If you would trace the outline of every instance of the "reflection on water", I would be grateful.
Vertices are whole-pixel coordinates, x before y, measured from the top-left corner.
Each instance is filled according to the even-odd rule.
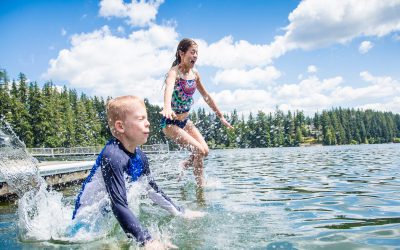
[[[205,161],[207,185],[201,189],[197,189],[192,173],[188,172],[180,182],[177,178],[179,173],[178,164],[187,155],[181,152],[164,155],[149,155],[154,175],[165,192],[178,203],[193,210],[207,211],[206,217],[196,220],[190,221],[170,216],[161,209],[146,202],[140,205],[138,211],[140,220],[154,232],[168,238],[182,249],[375,249],[400,249],[400,168],[400,144],[387,145],[369,145],[297,148],[214,150]],[[129,243],[122,233],[116,233],[96,242],[73,244],[46,242],[32,244],[19,242],[15,237],[15,223],[13,227],[15,206],[3,203],[0,207],[0,245],[18,247],[40,248],[46,246],[68,249],[72,248],[93,247],[108,248],[113,245],[122,248],[129,248]],[[79,187],[71,187],[63,192],[66,197],[74,196]]]

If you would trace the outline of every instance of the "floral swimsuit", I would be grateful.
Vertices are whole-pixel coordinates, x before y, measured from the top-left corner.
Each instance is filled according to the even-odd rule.
[[[180,114],[188,112],[193,104],[193,95],[195,92],[197,87],[196,83],[197,79],[196,78],[188,80],[183,78],[180,71],[178,71],[178,76],[175,82],[174,88],[171,101],[171,108],[176,114]],[[175,125],[183,129],[186,125],[187,121],[189,120],[188,117],[183,120],[173,120],[163,117],[161,121],[161,128],[165,128],[168,124]]]

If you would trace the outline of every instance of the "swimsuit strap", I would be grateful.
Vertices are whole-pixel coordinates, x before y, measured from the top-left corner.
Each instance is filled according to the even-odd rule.
[[[177,75],[176,81],[180,79],[179,78],[184,80],[186,81],[195,80],[197,79],[197,75],[195,70],[192,67],[190,70],[193,74],[196,77],[193,79],[188,80],[184,78],[183,73],[179,70],[179,66],[176,67]]]

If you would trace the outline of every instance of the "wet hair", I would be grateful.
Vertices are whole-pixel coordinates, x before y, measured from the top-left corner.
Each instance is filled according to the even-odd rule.
[[[185,53],[186,53],[191,46],[197,45],[197,44],[194,40],[187,38],[185,38],[181,40],[178,45],[177,48],[175,55],[175,60],[172,64],[172,68],[173,67],[177,65],[181,62],[181,59],[179,53],[181,51]]]
[[[128,112],[132,107],[136,107],[135,104],[137,103],[141,104],[145,107],[144,101],[138,97],[130,95],[126,95],[128,96],[123,96],[117,97],[108,101],[106,105],[107,119],[108,125],[112,134],[116,137],[116,132],[114,126],[116,121],[118,120],[125,121]]]

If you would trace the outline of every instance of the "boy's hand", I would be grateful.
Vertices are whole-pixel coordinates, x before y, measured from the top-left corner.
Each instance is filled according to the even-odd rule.
[[[224,118],[226,117],[221,117],[220,119],[222,124],[229,128],[230,129],[234,129],[234,127]]]
[[[204,212],[198,211],[193,211],[188,209],[187,208],[181,216],[186,219],[193,219],[202,217],[206,214]]]
[[[163,243],[159,241],[155,240],[150,240],[152,241],[147,242],[144,247],[145,250],[152,250],[169,249],[177,249],[179,248],[170,242],[164,243]]]

